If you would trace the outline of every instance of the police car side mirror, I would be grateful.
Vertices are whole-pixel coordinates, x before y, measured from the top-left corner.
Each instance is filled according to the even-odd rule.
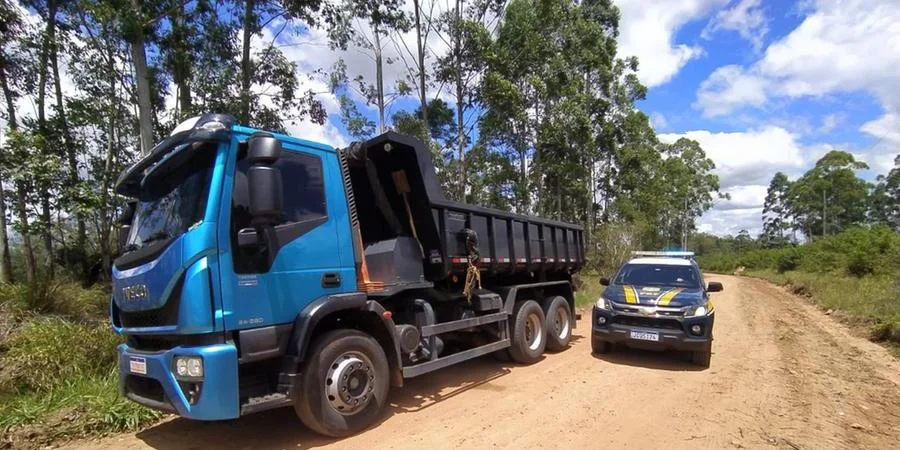
[[[718,282],[712,281],[708,283],[707,292],[718,292],[723,291],[723,287],[722,283]]]
[[[603,286],[609,286],[610,282],[609,278],[605,277],[601,277],[600,280],[600,284]]]

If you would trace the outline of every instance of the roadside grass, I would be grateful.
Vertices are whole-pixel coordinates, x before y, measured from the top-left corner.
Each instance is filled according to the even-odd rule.
[[[98,436],[119,431],[133,430],[160,419],[160,414],[130,402],[119,396],[115,373],[116,345],[122,341],[111,329],[105,314],[109,293],[101,288],[84,289],[73,283],[55,283],[34,293],[20,285],[0,284],[0,448],[26,449],[41,448],[69,439]]]
[[[595,303],[605,288],[600,283],[600,274],[593,271],[580,272],[575,277],[575,282],[577,290],[575,295],[576,307],[590,308]]]
[[[786,287],[795,294],[804,296],[825,311],[831,311],[830,315],[858,330],[865,332],[871,341],[887,344],[896,355],[900,356],[900,273],[859,277],[830,273],[812,273],[796,271],[789,271],[781,273],[771,270],[747,270],[745,275],[761,278]]]

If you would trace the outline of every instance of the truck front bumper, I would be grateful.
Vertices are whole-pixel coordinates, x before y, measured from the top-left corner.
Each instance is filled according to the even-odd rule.
[[[618,314],[614,311],[608,310],[602,310],[595,307],[592,312],[592,341],[620,344],[633,348],[656,350],[701,351],[709,348],[712,341],[712,333],[714,321],[714,313],[706,316],[680,319],[655,317],[651,318],[629,315]],[[657,335],[659,340],[655,341],[632,338],[632,331],[640,333],[651,333]],[[700,325],[701,333],[697,336],[690,331],[693,325]],[[601,317],[604,323],[600,325]]]
[[[222,420],[236,418],[240,416],[237,349],[232,344],[217,344],[204,346],[186,347],[179,346],[168,350],[151,352],[135,350],[122,343],[117,349],[119,356],[119,386],[121,394],[131,400],[148,407],[177,414],[183,417],[199,420]],[[176,378],[174,371],[174,356],[196,356],[203,359],[203,377],[188,380]]]

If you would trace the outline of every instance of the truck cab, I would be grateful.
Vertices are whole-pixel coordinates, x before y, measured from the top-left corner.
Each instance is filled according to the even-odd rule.
[[[315,431],[337,437],[361,430],[376,420],[392,386],[400,386],[405,379],[485,354],[506,352],[520,362],[537,362],[545,347],[561,349],[567,345],[574,322],[571,273],[583,264],[580,228],[444,201],[424,146],[394,133],[342,150],[305,140],[237,125],[229,115],[207,114],[187,120],[117,179],[116,192],[130,199],[123,215],[119,239],[121,254],[113,263],[110,313],[113,329],[127,339],[118,348],[121,393],[137,403],[197,420],[221,420],[292,404],[301,420]],[[525,252],[530,227],[539,252]],[[516,266],[515,253],[536,263]],[[467,275],[480,274],[478,286]],[[474,229],[483,234],[480,247]]]

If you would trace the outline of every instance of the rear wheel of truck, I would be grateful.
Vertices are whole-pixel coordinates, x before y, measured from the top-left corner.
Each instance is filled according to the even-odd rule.
[[[553,352],[561,351],[567,348],[570,342],[572,334],[571,311],[569,304],[563,296],[554,296],[546,299],[544,303],[544,311],[546,320],[547,338],[546,349]]]
[[[509,353],[513,360],[519,363],[530,364],[539,360],[545,348],[547,342],[545,328],[545,317],[543,311],[538,303],[532,300],[528,300],[516,304],[513,313],[513,331]]]
[[[384,351],[371,336],[355,330],[336,330],[325,333],[317,338],[310,349],[301,369],[301,384],[295,392],[294,409],[303,423],[315,432],[332,437],[342,437],[354,434],[370,426],[379,416],[389,393],[389,367]]]

